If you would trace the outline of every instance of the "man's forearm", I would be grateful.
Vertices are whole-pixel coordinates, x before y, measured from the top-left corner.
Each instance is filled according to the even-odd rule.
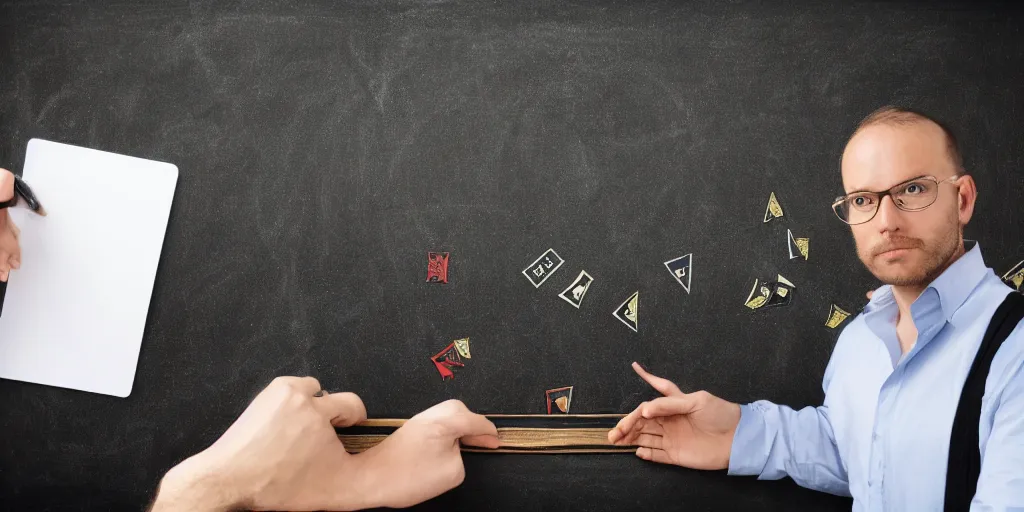
[[[153,503],[150,508],[150,512],[182,512],[186,511],[205,512],[226,512],[238,509],[240,505],[236,490],[218,478],[216,474],[202,470],[196,461],[189,459],[171,469],[162,479]]]
[[[250,498],[257,489],[220,469],[214,458],[205,452],[201,452],[171,469],[161,481],[155,498],[148,512],[226,512],[264,506]],[[375,465],[364,452],[360,457],[355,457],[339,472],[330,474],[335,481],[325,492],[333,494],[331,510],[347,511],[378,507],[383,503],[380,494],[384,482],[391,478],[386,469]]]
[[[763,479],[777,479],[789,476],[801,486],[838,495],[849,495],[848,478],[837,448],[825,407],[808,407],[797,411],[765,401],[761,401],[741,406],[741,420],[736,432],[729,464],[729,473],[735,475],[756,475]],[[811,472],[805,468],[815,468]]]

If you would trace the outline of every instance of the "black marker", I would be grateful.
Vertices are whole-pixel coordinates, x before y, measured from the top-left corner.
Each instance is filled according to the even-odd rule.
[[[42,216],[47,214],[27,183],[22,180],[19,176],[14,175],[14,195],[11,200],[4,202],[0,202],[0,209],[12,207],[18,204],[19,196],[25,200],[27,207],[36,213]]]

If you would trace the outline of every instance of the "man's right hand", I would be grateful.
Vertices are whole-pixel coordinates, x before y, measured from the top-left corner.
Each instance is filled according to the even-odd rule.
[[[684,393],[671,381],[650,374],[634,361],[633,368],[641,377],[664,396],[642,404],[618,423],[608,434],[609,441],[617,445],[638,445],[636,455],[646,460],[698,469],[712,470],[728,468],[734,434],[740,419],[740,408],[738,404],[729,402],[703,391]]]

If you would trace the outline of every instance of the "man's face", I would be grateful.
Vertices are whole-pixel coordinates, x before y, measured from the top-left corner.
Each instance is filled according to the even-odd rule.
[[[859,257],[866,267],[883,283],[900,286],[926,286],[946,268],[961,245],[962,227],[970,217],[970,207],[965,214],[961,212],[957,183],[971,178],[965,177],[956,182],[939,184],[936,202],[924,210],[910,212],[899,210],[890,196],[882,197],[875,217],[865,223],[851,226]],[[842,177],[846,193],[858,191],[883,191],[903,182],[923,176],[932,176],[941,181],[953,176],[957,170],[946,149],[946,140],[940,127],[932,123],[923,121],[906,125],[875,124],[862,129],[849,141],[842,158]]]

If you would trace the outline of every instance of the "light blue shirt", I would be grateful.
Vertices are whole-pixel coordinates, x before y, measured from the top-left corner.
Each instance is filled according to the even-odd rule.
[[[878,289],[865,309],[841,333],[823,377],[824,405],[796,410],[764,401],[741,406],[741,418],[735,434],[729,466],[730,475],[757,475],[764,480],[789,476],[801,486],[854,498],[854,511],[940,511],[943,507],[950,432],[962,387],[992,315],[1010,290],[985,264],[977,243],[967,245],[968,251],[937,278],[909,308],[919,336],[913,348],[902,358],[896,331],[898,308],[889,285]],[[978,511],[1024,511],[1024,329],[1020,323],[995,355],[985,386],[980,425],[981,475],[971,509]]]

